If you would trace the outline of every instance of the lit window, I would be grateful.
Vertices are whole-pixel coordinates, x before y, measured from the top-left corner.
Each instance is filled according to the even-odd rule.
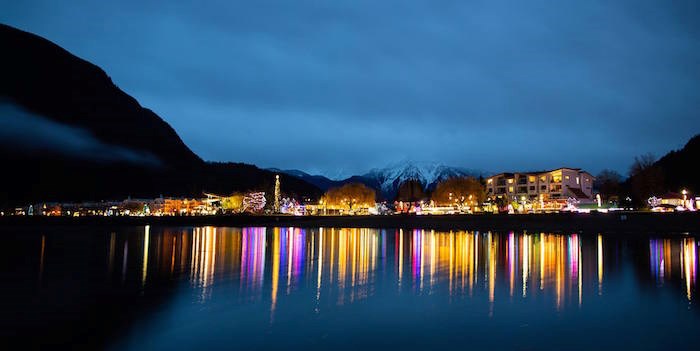
[[[546,176],[541,176],[540,179],[540,181],[545,182],[546,180]]]
[[[488,179],[487,182],[487,183],[491,184],[493,180],[492,179]]]
[[[565,179],[569,180],[570,178],[568,175],[564,177],[566,178]]]
[[[556,171],[551,173],[552,181],[555,182],[561,182],[562,178],[562,171]]]
[[[512,184],[514,180],[512,179],[508,179],[508,183],[511,184]]]
[[[529,182],[534,182],[536,181],[536,177],[534,176],[529,176],[528,178]]]
[[[514,187],[510,186],[509,188],[509,192],[514,192]]]
[[[580,178],[578,177],[576,177],[576,183],[579,184],[580,184]]]

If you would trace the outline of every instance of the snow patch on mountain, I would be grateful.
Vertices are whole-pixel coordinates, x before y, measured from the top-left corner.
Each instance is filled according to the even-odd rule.
[[[420,182],[425,189],[432,189],[441,181],[455,177],[463,177],[468,176],[477,177],[484,173],[475,170],[459,167],[453,167],[433,162],[402,161],[384,168],[373,169],[364,175],[363,177],[375,180],[380,184],[380,190],[384,193],[395,193],[399,186],[405,182],[412,180]]]

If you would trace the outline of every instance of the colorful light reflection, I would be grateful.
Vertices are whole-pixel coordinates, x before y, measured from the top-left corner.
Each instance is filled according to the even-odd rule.
[[[440,232],[429,230],[399,230],[388,232],[375,229],[345,228],[222,228],[206,227],[155,232],[146,226],[129,251],[128,237],[121,242],[113,233],[108,238],[109,252],[104,263],[110,272],[121,270],[122,282],[126,280],[129,272],[137,272],[131,280],[146,286],[149,280],[165,275],[186,273],[200,303],[209,299],[215,284],[233,284],[248,299],[258,300],[269,299],[271,317],[288,296],[312,287],[317,313],[326,304],[346,304],[372,297],[381,274],[382,284],[400,294],[445,296],[451,301],[466,297],[486,300],[489,306],[488,315],[496,315],[498,303],[510,303],[518,299],[535,299],[547,301],[555,310],[585,304],[588,291],[603,294],[606,260],[614,261],[615,244],[601,235],[530,233],[500,233],[468,231]],[[697,279],[697,241],[694,237],[649,239],[649,270],[645,269],[658,287],[672,284],[682,289],[687,299],[692,301]],[[47,239],[41,237],[38,268],[40,280],[46,269]]]

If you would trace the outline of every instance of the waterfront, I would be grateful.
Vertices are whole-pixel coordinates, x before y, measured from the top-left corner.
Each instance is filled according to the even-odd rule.
[[[4,340],[20,340],[28,346],[70,344],[94,348],[133,349],[210,348],[364,348],[397,347],[417,349],[461,345],[467,347],[503,349],[548,349],[639,348],[644,349],[693,348],[700,325],[697,297],[698,240],[694,233],[625,234],[588,232],[565,234],[519,231],[439,231],[415,229],[127,226],[25,226],[1,227],[3,295],[1,325]]]
[[[473,230],[502,232],[527,230],[560,233],[588,232],[595,233],[609,233],[631,235],[674,232],[684,233],[695,232],[700,226],[700,216],[699,212],[657,213],[646,211],[625,211],[610,213],[560,213],[505,215],[482,214],[476,215],[441,215],[333,216],[244,215],[139,217],[131,216],[106,217],[102,216],[71,217],[35,216],[10,216],[0,217],[0,226],[12,227],[17,226],[36,226],[40,228],[56,226],[142,226],[149,225],[173,227],[189,226],[242,227],[296,227],[311,228],[322,227],[345,228],[401,228],[430,229],[443,231],[458,230]]]

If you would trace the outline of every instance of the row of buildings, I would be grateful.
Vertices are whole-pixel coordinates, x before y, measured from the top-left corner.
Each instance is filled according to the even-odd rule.
[[[120,201],[96,201],[63,203],[49,202],[29,205],[25,207],[18,207],[11,213],[2,212],[0,215],[53,216],[70,216],[74,217],[91,216],[191,216],[212,215],[224,213],[224,207],[221,203],[233,197],[220,197],[209,194],[204,198],[179,198],[163,197],[144,199],[130,198]],[[229,213],[261,213],[266,203],[264,192],[251,192],[240,196],[240,201],[235,208],[227,208]]]
[[[484,179],[485,203],[469,203],[469,206],[458,206],[438,207],[431,203],[395,204],[395,210],[390,209],[386,203],[370,204],[363,206],[350,206],[344,210],[338,210],[321,200],[317,205],[311,198],[299,203],[294,199],[281,197],[276,183],[274,208],[271,213],[277,213],[298,215],[339,214],[386,214],[395,212],[438,213],[502,212],[507,208],[509,212],[523,212],[556,211],[589,206],[595,208],[601,208],[601,197],[593,192],[594,176],[579,168],[564,167],[545,171],[500,173]],[[261,192],[250,193],[227,196],[220,196],[213,194],[205,194],[206,198],[196,199],[171,198],[141,199],[131,199],[113,202],[97,202],[66,204],[45,204],[16,209],[15,214],[19,215],[122,216],[212,215],[226,213],[264,213],[266,206],[265,194]],[[653,208],[668,207],[694,209],[700,207],[700,198],[692,198],[684,192],[678,199],[667,197],[651,198],[649,204]],[[402,211],[404,205],[409,205],[412,210]]]

